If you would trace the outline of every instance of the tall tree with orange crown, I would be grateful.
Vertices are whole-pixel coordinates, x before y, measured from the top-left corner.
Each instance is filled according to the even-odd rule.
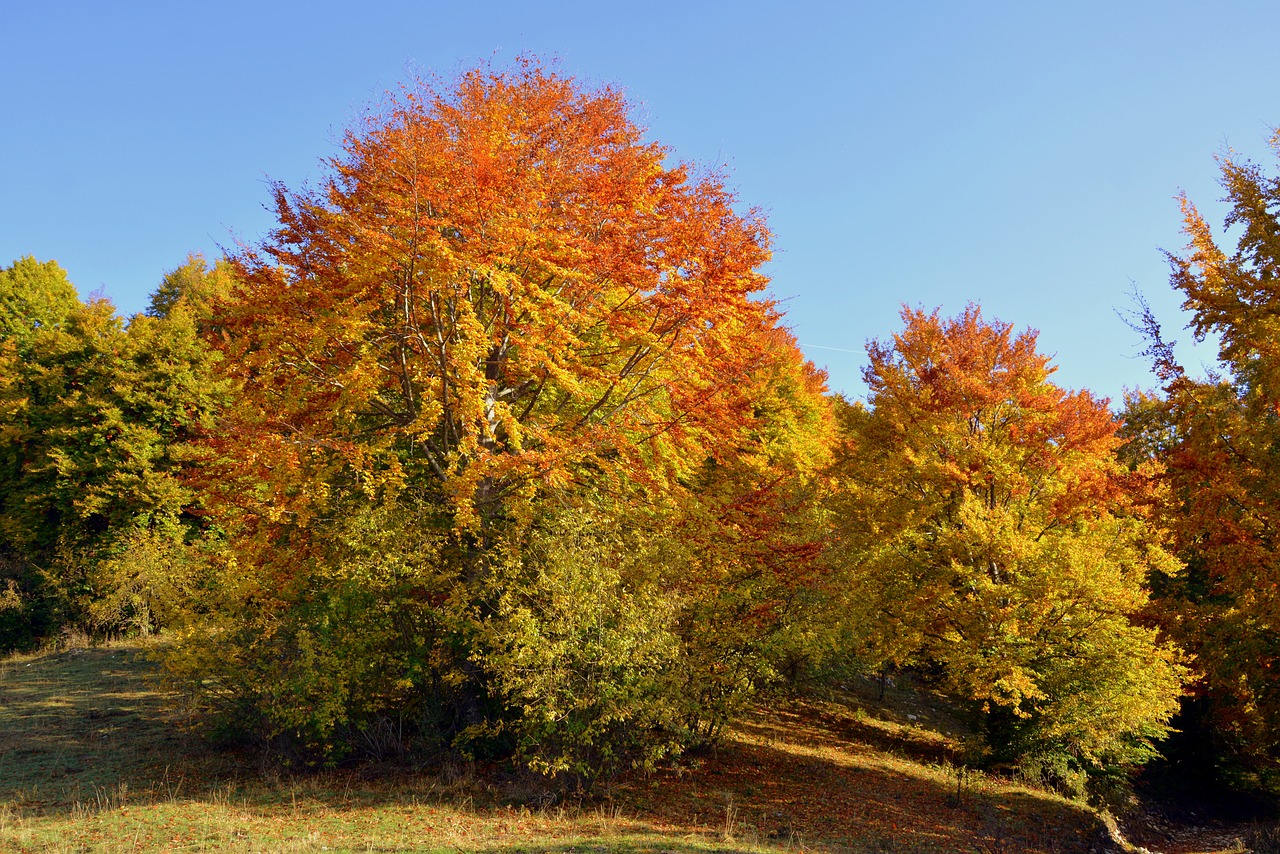
[[[1168,523],[1185,570],[1161,579],[1158,613],[1170,633],[1197,655],[1198,678],[1182,724],[1190,751],[1179,759],[1215,765],[1197,772],[1225,771],[1239,783],[1280,792],[1280,523],[1280,269],[1280,177],[1268,176],[1259,165],[1226,155],[1218,159],[1230,209],[1225,225],[1239,229],[1235,252],[1224,251],[1208,222],[1186,196],[1180,198],[1188,244],[1184,252],[1170,255],[1173,287],[1182,292],[1195,338],[1218,337],[1221,370],[1200,379],[1189,374],[1176,359],[1171,344],[1161,338],[1159,322],[1143,304],[1142,320],[1164,396],[1135,395],[1129,402],[1131,449],[1136,456],[1158,458],[1166,468]],[[1280,154],[1279,133],[1271,145]]]
[[[718,449],[743,420],[724,393],[754,368],[741,343],[776,323],[768,301],[750,299],[766,284],[757,268],[769,257],[767,229],[758,213],[738,214],[732,197],[715,175],[692,179],[687,166],[666,167],[667,149],[643,140],[621,97],[611,90],[585,91],[573,82],[527,63],[513,73],[468,72],[452,92],[424,86],[402,92],[345,139],[346,156],[330,163],[333,173],[316,193],[274,188],[280,226],[265,246],[237,258],[243,286],[223,310],[228,355],[252,407],[229,441],[252,437],[254,475],[266,483],[287,479],[271,492],[270,513],[323,514],[336,485],[390,490],[426,484],[450,507],[456,529],[482,531],[485,515],[512,511],[524,497],[571,482],[584,465],[598,467],[624,480],[659,487]]]
[[[514,704],[492,662],[520,659],[492,628],[527,606],[511,594],[531,572],[524,555],[579,561],[544,538],[567,517],[590,520],[616,548],[617,521],[667,532],[708,465],[736,462],[746,446],[762,446],[787,418],[743,394],[754,376],[780,364],[800,373],[800,409],[823,412],[821,379],[777,330],[779,315],[761,293],[771,237],[758,211],[741,212],[718,176],[667,163],[670,151],[644,139],[618,92],[592,90],[526,60],[509,71],[470,70],[451,87],[421,83],[393,95],[348,136],[324,183],[314,191],[273,190],[280,224],[265,244],[233,258],[239,281],[209,326],[244,401],[209,441],[205,485],[231,531],[232,551],[220,608],[227,623],[200,636],[223,639],[267,669],[227,690],[260,709],[289,705],[268,728],[304,730],[322,752],[333,729],[360,714],[327,705],[346,692],[381,710],[452,694],[453,730],[496,739],[493,709]],[[318,639],[316,624],[351,623],[353,602],[371,596],[384,604],[356,609],[375,622],[402,605],[404,613],[364,633],[409,639],[357,654],[333,653],[343,642]],[[302,647],[341,659],[377,658],[378,686],[353,690],[349,673],[274,665]],[[657,592],[665,571],[651,566],[612,583]],[[174,661],[190,673],[219,667],[192,644]],[[674,611],[652,609],[665,623],[643,631],[677,631]]]

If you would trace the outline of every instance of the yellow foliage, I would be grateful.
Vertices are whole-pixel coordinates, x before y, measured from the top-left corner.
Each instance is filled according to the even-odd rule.
[[[905,328],[890,345],[871,344],[869,408],[848,406],[842,416],[848,442],[834,469],[839,489],[832,503],[838,533],[830,555],[846,585],[847,624],[861,654],[876,665],[940,665],[947,689],[1006,722],[1003,749],[1064,749],[1088,763],[1140,760],[1167,729],[1186,673],[1175,650],[1135,621],[1147,602],[1146,578],[1174,561],[1161,547],[1162,534],[1146,517],[1152,481],[1117,460],[1117,424],[1102,401],[1051,385],[1047,358],[1036,353],[1034,332],[1014,336],[1009,325],[986,322],[973,306],[955,320],[904,309]]]

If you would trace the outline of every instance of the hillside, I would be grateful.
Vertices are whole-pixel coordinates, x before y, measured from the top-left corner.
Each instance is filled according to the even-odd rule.
[[[955,746],[944,710],[931,708],[921,695],[892,691],[884,704],[848,693],[827,701],[793,701],[755,712],[737,724],[717,751],[687,757],[660,773],[614,781],[585,798],[556,803],[532,781],[500,776],[491,769],[433,768],[415,774],[399,768],[366,767],[305,776],[282,776],[252,756],[213,753],[182,728],[167,699],[149,678],[155,671],[139,645],[128,643],[9,658],[0,669],[0,849],[16,851],[582,851],[1080,851],[1101,850],[1107,837],[1094,813],[1057,796],[1002,780],[956,772],[950,762]]]

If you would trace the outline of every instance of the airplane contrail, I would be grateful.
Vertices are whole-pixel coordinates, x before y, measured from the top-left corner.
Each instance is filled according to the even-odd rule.
[[[856,354],[863,354],[866,350],[856,350],[844,348],[799,343],[798,346],[804,348],[819,349]]]

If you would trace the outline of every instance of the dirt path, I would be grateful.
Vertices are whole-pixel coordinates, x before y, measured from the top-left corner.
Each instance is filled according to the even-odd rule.
[[[1247,851],[1256,854],[1275,854],[1280,851],[1280,831],[1275,823],[1254,822],[1176,821],[1154,812],[1132,818],[1124,823],[1123,832],[1131,843],[1154,854],[1242,854]]]

